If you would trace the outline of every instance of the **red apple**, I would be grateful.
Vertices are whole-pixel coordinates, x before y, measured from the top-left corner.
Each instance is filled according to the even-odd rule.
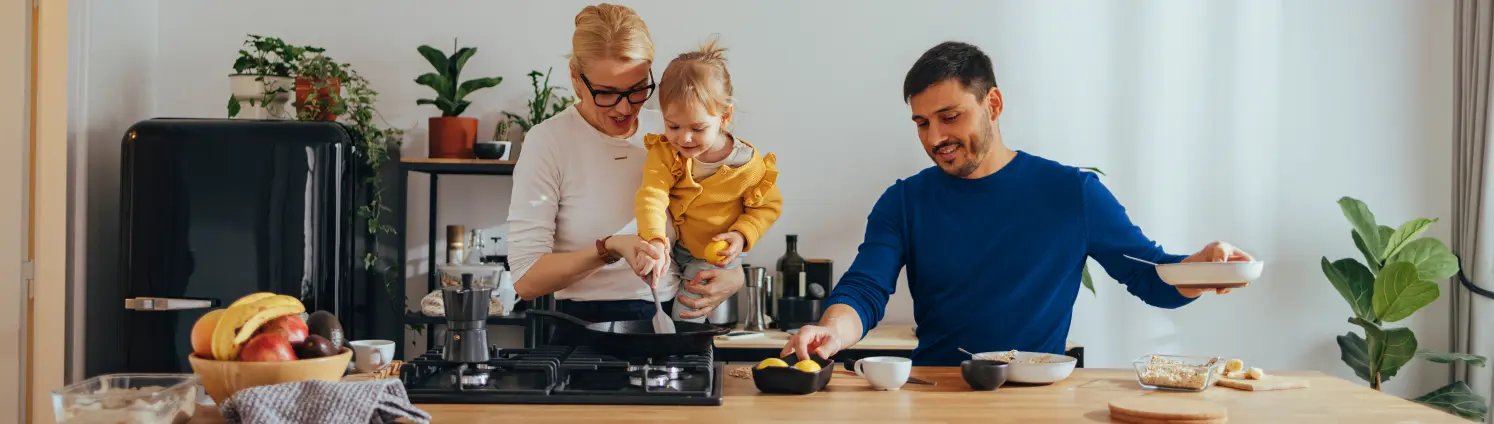
[[[298,315],[289,315],[277,318],[265,323],[259,330],[262,333],[282,332],[285,335],[292,345],[299,345],[305,340],[308,334],[308,326]]]
[[[259,334],[251,338],[242,348],[239,355],[239,360],[246,362],[270,362],[293,361],[298,359],[295,354],[292,345],[284,332],[277,331]]]

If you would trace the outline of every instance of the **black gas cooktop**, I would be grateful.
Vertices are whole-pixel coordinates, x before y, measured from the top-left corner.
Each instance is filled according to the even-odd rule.
[[[665,357],[624,359],[604,354],[591,347],[572,347],[559,346],[525,349],[490,349],[490,361],[477,364],[458,364],[442,360],[440,350],[432,350],[403,365],[399,373],[412,403],[562,404],[669,405],[722,405],[723,363],[714,361],[710,352],[694,355],[674,355]]]

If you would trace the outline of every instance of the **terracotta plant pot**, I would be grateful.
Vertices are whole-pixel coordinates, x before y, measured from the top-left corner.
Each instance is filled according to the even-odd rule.
[[[299,109],[304,105],[307,99],[311,94],[314,85],[312,80],[304,77],[297,77],[295,83],[295,105]],[[341,91],[340,80],[336,78],[330,78],[327,86],[318,91],[316,95],[317,103],[330,108],[332,96],[335,93],[340,95]],[[329,110],[324,110],[315,118],[318,120],[331,121],[336,120],[337,115]]]
[[[474,145],[477,133],[478,119],[469,117],[431,117],[429,121],[429,157],[434,158],[474,158]]]

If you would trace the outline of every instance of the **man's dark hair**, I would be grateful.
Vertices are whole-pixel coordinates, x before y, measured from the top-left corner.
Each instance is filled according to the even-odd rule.
[[[996,85],[992,63],[988,56],[975,46],[962,42],[946,41],[928,50],[918,59],[906,75],[903,90],[904,102],[908,102],[913,96],[922,92],[932,85],[951,79],[955,79],[978,99],[982,98]]]

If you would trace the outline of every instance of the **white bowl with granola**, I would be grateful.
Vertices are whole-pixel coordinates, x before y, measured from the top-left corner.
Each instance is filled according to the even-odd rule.
[[[1077,364],[1077,359],[1069,356],[1035,352],[1014,351],[975,353],[972,359],[1001,361],[1008,363],[1007,372],[1007,382],[1023,384],[1050,384],[1066,379],[1071,375]]]

